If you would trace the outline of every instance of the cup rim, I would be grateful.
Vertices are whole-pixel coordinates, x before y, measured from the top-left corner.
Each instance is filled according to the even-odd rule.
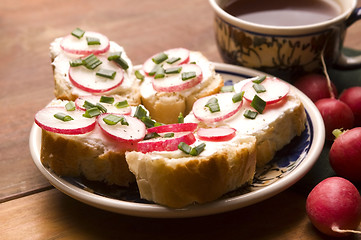
[[[297,34],[310,32],[314,32],[324,30],[326,26],[329,26],[340,21],[349,17],[357,5],[357,0],[353,0],[351,8],[347,9],[339,15],[329,20],[313,24],[302,25],[292,26],[281,26],[271,25],[259,24],[244,20],[238,18],[228,13],[218,5],[217,0],[209,0],[209,2],[216,14],[231,24],[235,26],[240,27],[246,30],[249,30],[253,32],[260,31],[263,33],[279,34],[283,34],[287,33],[292,35],[292,33]]]

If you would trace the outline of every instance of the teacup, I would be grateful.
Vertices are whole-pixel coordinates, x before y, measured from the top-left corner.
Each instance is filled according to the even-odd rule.
[[[329,18],[322,21],[301,25],[279,25],[275,25],[264,23],[258,23],[248,20],[243,19],[242,16],[236,17],[225,10],[234,0],[208,0],[215,11],[215,30],[217,46],[224,61],[228,63],[234,64],[263,71],[290,81],[301,74],[318,71],[322,70],[321,56],[328,67],[329,66],[337,68],[352,69],[361,67],[361,56],[353,57],[344,56],[341,51],[347,28],[356,21],[361,18],[361,8],[356,8],[357,0],[322,0],[336,7],[338,11],[335,16]],[[253,3],[260,4],[260,0],[252,0]],[[241,0],[245,3],[251,1]],[[316,2],[321,0],[309,0]],[[267,0],[271,3],[275,2]]]

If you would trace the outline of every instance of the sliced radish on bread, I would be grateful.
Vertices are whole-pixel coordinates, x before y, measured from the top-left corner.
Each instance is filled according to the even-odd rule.
[[[173,48],[175,49],[170,49],[160,53],[157,53],[147,60],[145,62],[143,65],[143,70],[148,76],[150,72],[154,69],[157,64],[162,64],[164,68],[166,68],[179,65],[188,63],[189,61],[190,50],[183,48]],[[167,57],[165,60],[160,63],[157,62],[156,58],[164,53]]]
[[[95,95],[85,95],[87,96],[82,96],[78,97],[75,101],[75,104],[77,108],[85,111],[86,109],[85,105],[84,104],[86,101],[94,105],[99,104],[106,108],[106,113],[116,113],[124,115],[130,115],[132,110],[131,111],[131,107],[127,104],[122,104],[120,103],[124,103],[126,100],[117,95],[109,96],[104,97]],[[102,97],[103,98],[111,98],[114,99],[110,102],[101,102]]]
[[[203,121],[208,123],[217,122],[224,120],[231,117],[239,111],[243,103],[242,100],[235,102],[234,103],[232,99],[235,93],[231,92],[221,93],[201,98],[196,101],[193,106],[192,110],[194,115],[199,121]],[[212,112],[207,105],[212,99],[216,99],[217,103],[219,107],[219,111]]]
[[[105,134],[117,141],[122,142],[135,142],[139,141],[143,139],[146,133],[146,127],[143,122],[138,119],[134,117],[119,114],[101,114],[97,119],[98,124]],[[109,115],[111,115],[124,119],[112,125],[108,124],[104,119],[109,119]]]
[[[197,128],[198,124],[196,123],[176,123],[174,124],[170,124],[158,126],[150,128],[147,129],[148,133],[156,132],[156,133],[175,132],[192,132]]]
[[[105,53],[109,50],[110,46],[110,43],[108,38],[102,34],[95,32],[85,32],[83,37],[79,38],[76,37],[70,34],[62,38],[60,45],[61,49],[66,52],[72,54],[85,56],[91,54],[97,55]],[[100,44],[92,45],[88,45],[87,37],[99,39]]]
[[[195,86],[201,82],[203,77],[202,74],[202,69],[198,65],[194,64],[184,64],[180,66],[181,68],[181,72],[172,74],[165,74],[165,76],[161,78],[152,78],[152,84],[154,89],[159,92],[177,92],[185,90]],[[187,75],[192,77],[188,78]]]
[[[67,111],[64,107],[46,107],[38,112],[35,116],[35,122],[38,126],[44,130],[56,133],[73,135],[82,134],[92,131],[94,129],[96,122],[95,118],[89,118],[83,117],[84,111],[78,110],[71,111]]]
[[[100,93],[109,91],[121,85],[124,79],[123,70],[113,62],[109,61],[106,57],[97,57],[102,62],[99,66],[92,70],[87,68],[83,66],[71,67],[69,69],[69,78],[73,85],[84,91],[91,93]],[[100,69],[115,71],[114,79],[109,78],[100,76],[96,74]]]
[[[290,89],[288,84],[276,78],[272,78],[268,77],[265,80],[258,84],[253,82],[254,81],[250,81],[243,86],[241,91],[245,91],[244,98],[247,100],[251,102],[256,94],[268,104],[276,103],[277,102],[281,100],[285,97],[286,97]],[[260,90],[255,90],[258,89]]]
[[[196,140],[195,135],[191,132],[176,132],[175,134],[174,132],[174,137],[169,138],[159,137],[147,140],[145,140],[138,142],[138,151],[144,153],[158,151],[173,151],[178,150],[178,145],[182,142],[183,142],[189,145],[193,144]]]
[[[233,128],[223,127],[220,127],[216,128],[202,128],[198,129],[196,133],[199,139],[201,140],[210,141],[214,141],[218,142],[223,141],[228,141],[232,139],[236,134],[236,130]]]

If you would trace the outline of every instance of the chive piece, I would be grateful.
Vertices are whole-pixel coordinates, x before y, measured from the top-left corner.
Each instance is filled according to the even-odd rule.
[[[129,67],[128,63],[122,58],[120,57],[114,60],[113,61],[119,65],[123,70],[127,70]]]
[[[121,52],[113,52],[109,53],[107,60],[108,59],[110,61],[115,60],[121,57]]]
[[[170,138],[174,137],[175,134],[173,133],[165,133],[163,137],[166,138]]]
[[[89,37],[87,36],[86,38],[88,46],[89,45],[100,45],[101,43],[100,44],[100,39],[98,38],[93,37]]]
[[[178,116],[178,123],[184,123],[184,117],[181,111]]]
[[[65,106],[66,110],[69,111],[74,111],[76,108],[75,103],[73,101],[69,101]]]
[[[104,122],[109,125],[114,125],[121,121],[121,117],[116,115],[110,114],[105,117],[103,119]]]
[[[183,142],[180,142],[178,145],[178,149],[179,149],[185,153],[188,154],[191,152],[192,148],[187,144]]]
[[[79,39],[82,38],[85,32],[85,31],[79,28],[74,29],[71,33],[71,35],[72,35],[77,38]]]
[[[114,106],[119,109],[122,108],[128,107],[129,105],[127,101],[128,100],[124,100],[116,103],[115,104]]]
[[[144,140],[148,140],[154,138],[160,137],[160,135],[159,134],[155,132],[150,132],[152,133],[147,133],[143,139]]]
[[[85,67],[91,70],[95,69],[95,68],[101,64],[103,63],[93,54],[91,54],[89,55],[85,58],[83,59],[83,63]]]
[[[266,89],[263,85],[255,83],[254,85],[253,83],[253,86],[254,90],[258,93],[266,92]]]
[[[233,85],[229,85],[227,86],[222,86],[221,91],[222,92],[234,92],[235,90]]]
[[[82,59],[76,59],[74,60],[69,62],[70,66],[72,67],[76,67],[84,65],[84,63]]]
[[[252,111],[248,109],[244,112],[243,116],[244,114],[244,118],[245,117],[249,119],[255,119],[257,117],[258,113],[259,112]]]
[[[136,78],[142,81],[144,80],[145,76],[142,74],[141,74],[139,70],[136,70],[135,73]]]
[[[146,110],[144,110],[141,106],[137,106],[136,109],[134,116],[135,117],[141,120],[142,118],[147,116],[147,114]]]
[[[259,84],[263,82],[266,78],[265,74],[264,76],[258,76],[253,79],[252,82]]]
[[[171,58],[166,61],[168,64],[172,64],[180,60],[182,58],[178,57],[173,57]]]
[[[99,69],[96,73],[96,75],[102,77],[110,79],[114,79],[116,75],[116,71],[112,70],[104,69]]]
[[[250,105],[258,112],[262,114],[264,109],[265,109],[266,103],[264,100],[257,95],[255,95]]]
[[[125,125],[129,126],[129,124],[125,118],[123,117],[121,117],[121,125]]]
[[[107,111],[107,110],[102,104],[98,103],[96,103],[96,106],[101,112],[106,113]]]
[[[100,102],[109,104],[113,104],[114,102],[114,97],[105,96],[101,96],[100,100],[98,101]]]
[[[149,76],[154,76],[158,69],[162,67],[161,65],[155,65],[151,71],[149,72]]]
[[[140,120],[144,123],[147,128],[149,128],[154,127],[156,122],[151,119],[150,117],[146,116],[144,118],[143,116]]]
[[[193,156],[197,156],[202,152],[204,151],[206,144],[204,143],[202,143],[192,148],[189,154]]]
[[[192,71],[193,72],[183,72],[181,76],[182,76],[182,79],[183,81],[191,79],[196,77],[196,72]]]
[[[154,76],[154,79],[164,78],[165,76],[165,70],[161,67],[159,68],[158,68]]]
[[[75,120],[70,116],[65,114],[65,113],[60,112],[55,114],[54,113],[54,117],[65,122],[68,121]]]
[[[96,105],[86,100],[85,99],[83,106],[86,110],[92,108],[96,107]]]
[[[237,93],[233,95],[232,100],[234,103],[241,101],[242,101],[244,93],[244,91]]]
[[[168,55],[163,52],[159,54],[153,58],[152,59],[153,62],[157,64],[159,64],[163,62],[168,59]]]
[[[87,109],[85,113],[82,115],[85,117],[90,118],[100,115],[101,113],[100,109],[98,107],[95,107]]]
[[[181,72],[182,68],[180,65],[179,67],[177,67],[167,68],[165,71],[166,74],[177,74]]]
[[[214,97],[213,97],[209,99],[205,106],[206,107],[208,107],[211,113],[218,112],[220,112],[220,107],[218,103],[218,99]]]

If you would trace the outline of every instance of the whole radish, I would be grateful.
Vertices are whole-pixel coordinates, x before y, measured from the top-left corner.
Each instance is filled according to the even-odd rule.
[[[343,102],[334,98],[326,98],[318,100],[315,104],[320,112],[324,122],[326,134],[326,139],[331,140],[333,139],[332,131],[335,129],[351,129],[354,124],[354,118],[353,113],[349,106]]]
[[[352,183],[345,179],[340,177],[330,177],[317,184],[309,194],[306,201],[306,211],[309,218],[312,223],[318,230],[327,235],[332,236],[345,236],[354,233],[361,233],[356,230],[360,224],[361,220],[361,197],[356,187]]]
[[[329,160],[332,168],[333,168],[337,175],[347,178],[349,180],[356,182],[361,182],[361,127],[357,127],[346,131],[337,136],[331,147],[329,154]]]
[[[354,115],[355,119],[355,126],[361,126],[361,86],[354,86],[356,87],[351,87],[343,91],[340,96],[339,99],[348,105],[352,111]]]

